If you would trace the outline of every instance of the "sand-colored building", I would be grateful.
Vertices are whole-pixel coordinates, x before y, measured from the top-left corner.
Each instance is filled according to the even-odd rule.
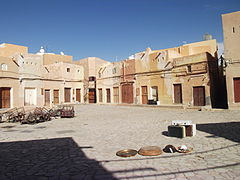
[[[121,92],[120,96],[121,98],[121,103],[136,104],[137,101],[136,98],[138,92],[136,90],[136,83],[135,85],[136,80],[135,76],[136,72],[135,65],[135,59],[130,59],[121,61],[122,62],[121,71],[120,70],[121,74],[120,84]]]
[[[135,97],[136,97],[135,86],[135,60],[133,59],[127,59],[129,60],[124,60],[117,62],[103,64],[103,65],[99,67],[97,81],[97,98],[98,96],[97,102],[100,103],[115,103],[113,104],[125,103],[132,104],[136,102]]]
[[[208,40],[184,45],[179,47],[161,50],[152,50],[148,47],[146,51],[135,54],[136,64],[136,87],[138,92],[137,100],[137,104],[149,104],[172,105],[177,104],[185,106],[204,106],[208,105],[214,107],[218,107],[217,92],[216,90],[219,86],[219,76],[217,60],[217,45],[215,40]]]
[[[12,58],[0,56],[0,108],[7,108],[11,107],[18,106],[19,102],[19,91],[20,83],[19,78],[18,67],[16,63]],[[14,98],[14,102],[13,100]]]
[[[116,62],[109,62],[95,57],[91,57],[76,61],[72,61],[72,56],[46,53],[42,47],[37,54],[31,54],[27,52],[27,47],[6,44],[0,45],[0,63],[1,67],[0,72],[1,76],[0,81],[0,96],[1,104],[0,108],[29,105],[47,106],[51,106],[55,104],[87,102],[92,103],[117,103],[139,104],[175,105],[189,107],[198,106],[221,107],[221,100],[223,96],[223,80],[221,66],[218,65],[216,40],[208,40],[199,42],[187,44],[173,48],[158,50],[152,50],[149,48],[142,52],[137,53],[129,59]]]
[[[0,63],[1,67],[0,72],[0,108],[5,108],[25,106],[51,106],[55,104],[68,103],[73,103],[82,102],[83,80],[84,70],[83,72],[83,67],[72,63],[72,56],[49,54],[45,53],[42,48],[37,54],[28,53],[28,48],[21,46],[7,44],[2,44],[0,47]]]
[[[1,44],[0,45],[0,56],[5,57],[12,57],[19,54],[24,54],[28,53],[28,47],[17,45],[5,43]]]
[[[229,108],[234,109],[239,109],[240,107],[240,47],[240,11],[237,12],[235,12],[222,15],[223,32],[224,38],[224,58],[226,62],[226,70],[225,68],[226,76],[227,91],[228,97],[228,104]]]
[[[119,96],[120,78],[121,62],[115,62],[113,63],[109,62],[104,64],[103,64],[99,67],[98,72],[98,74],[96,83],[97,93],[97,103],[120,103]]]
[[[89,57],[87,58],[81,59],[73,62],[75,63],[75,64],[83,66],[84,70],[84,85],[83,94],[84,102],[89,103],[96,103],[97,99],[96,86],[96,78],[98,74],[98,68],[103,64],[108,63],[108,61],[95,57]]]
[[[101,66],[98,71],[97,85],[98,93],[98,98],[97,102],[104,103],[118,103],[141,104],[175,105],[185,106],[187,107],[198,106],[221,107],[219,97],[221,94],[221,79],[218,65],[216,40],[208,40],[184,45],[179,47],[160,50],[152,50],[148,48],[143,52],[136,53],[133,59],[126,60],[112,63],[108,63]]]
[[[71,63],[59,62],[57,63],[46,65],[44,66],[45,70],[46,70],[44,74],[43,86],[44,88],[42,94],[46,95],[44,101],[45,105],[49,105],[49,103],[57,104],[70,103],[79,103],[83,102],[83,80],[84,76],[83,71],[84,71],[82,66],[76,65]]]

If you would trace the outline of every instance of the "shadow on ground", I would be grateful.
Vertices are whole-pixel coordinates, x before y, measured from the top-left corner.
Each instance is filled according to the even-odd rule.
[[[115,179],[112,174],[103,167],[95,160],[87,158],[82,149],[85,148],[93,148],[91,147],[80,147],[76,144],[72,138],[58,138],[54,139],[35,140],[29,141],[7,142],[0,142],[0,180],[10,179],[27,180],[29,179],[34,180],[42,179],[40,180],[49,179],[61,179],[65,180],[70,179]]]
[[[227,122],[225,123],[215,123],[201,124],[197,124],[197,130],[202,131],[208,133],[213,135],[207,136],[209,138],[222,137],[235,142],[240,142],[240,122]]]

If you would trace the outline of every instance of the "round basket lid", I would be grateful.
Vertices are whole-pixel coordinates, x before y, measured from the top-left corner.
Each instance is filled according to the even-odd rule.
[[[133,149],[123,149],[125,150],[121,150],[116,153],[117,156],[124,157],[128,157],[135,156],[137,153],[137,151]]]
[[[162,149],[160,147],[156,146],[145,146],[147,147],[142,147],[138,152],[138,154],[145,156],[156,156],[162,154]]]

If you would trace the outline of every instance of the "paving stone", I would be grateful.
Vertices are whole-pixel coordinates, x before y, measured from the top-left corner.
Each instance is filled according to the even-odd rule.
[[[190,176],[186,178],[189,180],[204,180],[199,176],[194,175],[196,176]]]
[[[53,179],[92,179],[96,177],[102,178],[129,179],[174,179],[179,178],[212,180],[213,179],[232,179],[240,177],[240,152],[239,137],[240,111],[234,112],[230,111],[204,112],[143,107],[125,106],[81,105],[75,106],[76,116],[72,119],[57,119],[40,124],[45,128],[36,128],[40,125],[22,126],[16,123],[14,128],[19,130],[17,131],[5,132],[1,130],[0,157],[0,179],[28,179],[32,178]],[[148,156],[144,157],[139,155],[129,158],[121,158],[114,155],[117,151],[122,149],[131,148],[138,150],[142,147],[147,146],[158,146],[162,148],[169,144],[179,146],[183,144],[193,148],[193,152],[189,154],[182,154],[178,153],[170,154],[163,154],[159,156]],[[171,121],[177,119],[190,119],[195,123],[199,124],[196,136],[181,139],[169,137],[162,134],[167,128]],[[7,123],[1,123],[0,128],[8,125]]]

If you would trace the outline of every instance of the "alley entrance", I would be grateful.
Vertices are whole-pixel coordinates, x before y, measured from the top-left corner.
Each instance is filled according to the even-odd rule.
[[[158,87],[156,86],[152,86],[151,89],[152,98],[154,101],[158,101]]]
[[[90,88],[89,91],[89,95],[88,93],[89,97],[89,103],[96,103],[96,90],[94,88]]]

